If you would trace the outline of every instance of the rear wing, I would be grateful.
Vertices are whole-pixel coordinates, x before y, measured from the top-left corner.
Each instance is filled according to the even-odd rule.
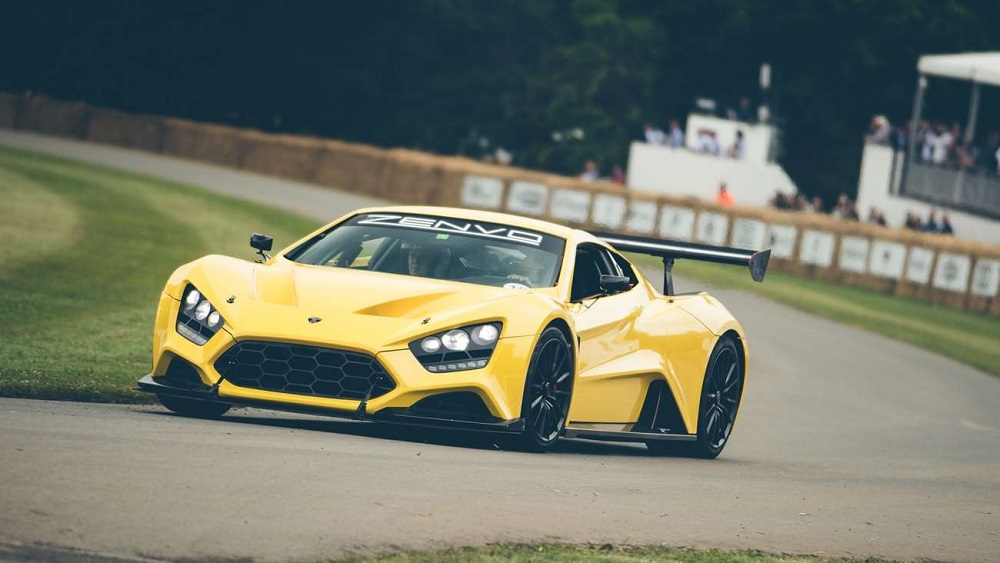
[[[630,252],[661,257],[664,265],[664,279],[663,294],[668,295],[673,294],[673,288],[671,270],[675,259],[688,259],[734,265],[746,266],[749,270],[752,279],[757,282],[762,282],[765,276],[771,250],[757,251],[717,246],[662,240],[650,238],[596,232],[592,234],[622,252]]]

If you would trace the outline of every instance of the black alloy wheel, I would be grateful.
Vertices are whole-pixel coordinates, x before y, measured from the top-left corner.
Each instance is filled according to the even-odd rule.
[[[230,410],[231,405],[224,403],[213,402],[169,396],[170,395],[157,395],[158,399],[162,405],[172,412],[183,416],[199,418],[214,419],[221,417]]]
[[[699,411],[697,441],[691,442],[649,441],[647,445],[652,452],[710,459],[716,458],[727,444],[734,425],[742,397],[744,382],[744,371],[740,354],[735,341],[732,337],[725,337],[719,341],[712,353],[706,373],[701,396]]]
[[[572,348],[565,336],[560,330],[550,327],[543,332],[535,348],[528,368],[522,405],[522,417],[525,422],[525,428],[521,436],[521,445],[527,450],[540,452],[551,448],[561,435],[567,420],[572,393],[575,368]]]

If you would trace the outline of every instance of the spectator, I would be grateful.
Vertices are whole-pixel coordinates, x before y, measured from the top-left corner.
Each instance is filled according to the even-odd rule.
[[[912,121],[908,120],[905,125],[894,129],[893,138],[893,145],[897,151],[906,151],[908,146],[908,142],[910,131]]]
[[[945,235],[953,235],[954,233],[952,226],[950,222],[949,217],[947,212],[943,212],[941,222],[938,228],[938,233]]]
[[[623,186],[626,185],[626,178],[624,170],[620,166],[616,165],[613,169],[611,181],[612,183]]]
[[[908,211],[906,215],[906,219],[904,227],[910,230],[919,231],[923,231],[923,226],[922,221],[918,215],[914,212]]]
[[[949,156],[949,152],[954,142],[954,138],[943,123],[936,126],[937,134],[933,139],[934,141],[932,149],[931,160],[934,165],[943,165],[947,163]]]
[[[598,168],[596,164],[593,160],[588,160],[585,164],[583,170],[580,175],[581,179],[587,182],[591,182],[596,181],[599,177],[599,172]]]
[[[966,139],[956,150],[956,163],[959,168],[967,170],[972,170],[976,168],[979,157],[979,151],[978,147],[974,145],[971,139]]]
[[[656,127],[651,123],[647,122],[645,126],[645,139],[648,144],[656,146],[662,146],[666,144],[666,136],[663,131]]]
[[[793,203],[792,208],[797,211],[808,211],[809,207],[809,203],[806,198],[802,193],[796,192]]]
[[[848,217],[850,205],[848,197],[843,193],[839,195],[837,203],[831,212],[831,216],[840,219],[847,219]]]
[[[726,206],[734,206],[734,201],[731,195],[728,191],[726,182],[722,182],[719,187],[716,198],[716,202],[721,205]]]
[[[923,133],[922,138],[923,141],[921,145],[921,160],[928,163],[933,162],[935,149],[938,143],[938,137],[937,126],[931,126],[925,121],[923,123],[926,128]]]
[[[949,142],[947,147],[948,155],[948,163],[957,166],[958,164],[958,148],[962,142],[962,134],[960,126],[957,122],[953,122],[951,128],[948,132],[949,136]]]
[[[777,209],[786,210],[791,208],[790,202],[788,197],[782,192],[779,189],[775,194],[770,201],[771,206]]]
[[[936,216],[935,211],[931,210],[928,217],[927,221],[923,224],[921,230],[925,232],[939,232],[939,226],[936,220]]]
[[[739,160],[743,159],[745,150],[745,142],[743,132],[742,130],[738,130],[736,134],[736,138],[733,144],[729,147],[728,151],[729,157]]]
[[[814,196],[808,209],[808,211],[815,213],[823,213],[824,209],[822,199],[820,196]]]
[[[698,152],[701,152],[716,155],[720,155],[720,147],[714,131],[703,129],[698,131],[698,135],[694,149]]]
[[[886,226],[887,224],[884,214],[880,209],[876,207],[871,207],[869,215],[868,222],[877,224],[881,226]]]
[[[676,118],[672,118],[669,123],[670,128],[669,135],[669,146],[673,148],[684,148],[684,131],[680,128],[678,120]]]
[[[882,115],[875,115],[872,119],[868,132],[865,136],[865,141],[872,143],[888,144],[890,140],[891,127],[887,118]]]

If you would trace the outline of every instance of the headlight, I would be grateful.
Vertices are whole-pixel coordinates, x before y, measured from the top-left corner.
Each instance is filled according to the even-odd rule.
[[[469,347],[470,339],[468,333],[463,330],[453,330],[446,333],[440,338],[445,348],[454,351],[464,351]]]
[[[201,299],[201,295],[199,291],[195,290],[190,290],[186,295],[184,299],[184,310],[189,311],[193,309],[197,305]]]
[[[178,314],[176,328],[177,332],[185,338],[198,345],[203,345],[213,336],[217,333],[224,323],[223,319],[220,314],[204,296],[194,286],[189,284],[185,289],[182,299],[182,307]]]
[[[206,300],[202,300],[198,305],[195,310],[194,315],[195,319],[201,321],[206,319],[212,310],[211,304]]]
[[[460,371],[484,368],[488,364],[502,329],[502,323],[492,322],[452,329],[441,333],[426,336],[410,343],[410,350],[425,369],[433,373]]]
[[[494,325],[490,324],[476,326],[471,333],[471,341],[478,345],[488,345],[494,343],[498,339],[499,331]]]
[[[420,346],[423,351],[429,353],[435,353],[439,351],[442,345],[441,339],[432,336],[422,340]]]

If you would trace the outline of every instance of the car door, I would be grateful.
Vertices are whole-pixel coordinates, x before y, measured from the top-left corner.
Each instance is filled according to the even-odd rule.
[[[635,403],[640,401],[650,380],[649,370],[636,370],[633,355],[638,352],[638,342],[634,334],[635,324],[649,295],[634,285],[635,279],[632,273],[633,285],[631,289],[612,295],[604,295],[600,288],[600,275],[623,275],[624,273],[608,250],[596,244],[580,244],[577,249],[569,307],[578,338],[578,370],[569,417],[570,422],[595,423],[628,423],[628,415]]]

